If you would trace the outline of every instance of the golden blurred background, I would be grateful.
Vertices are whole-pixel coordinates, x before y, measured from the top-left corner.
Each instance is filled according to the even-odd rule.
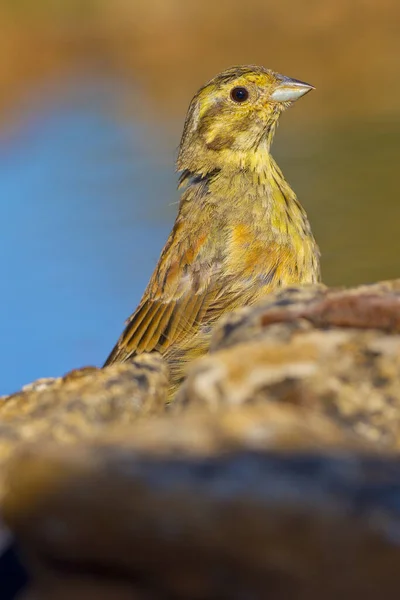
[[[173,165],[187,105],[198,87],[222,69],[235,64],[262,64],[281,73],[312,83],[317,89],[284,115],[273,149],[276,159],[307,210],[322,252],[323,279],[329,284],[351,284],[398,276],[400,205],[397,191],[400,153],[400,4],[394,0],[279,0],[47,0],[0,0],[0,206],[3,228],[0,270],[6,291],[0,303],[0,325],[6,350],[0,358],[5,366],[3,393],[37,376],[54,375],[85,363],[101,364],[121,330],[123,321],[136,305],[174,219],[177,198]]]
[[[2,34],[0,42],[0,87],[2,104],[4,109],[40,81],[59,79],[67,73],[90,69],[115,75],[134,85],[140,84],[146,95],[145,100],[156,116],[182,115],[192,92],[203,82],[220,70],[234,64],[264,64],[278,71],[292,73],[317,83],[318,99],[302,108],[302,119],[331,119],[380,117],[399,112],[398,94],[399,90],[400,44],[399,28],[400,8],[397,0],[307,0],[303,2],[284,0],[277,2],[262,0],[100,0],[2,0],[0,7]],[[130,97],[131,108],[137,107],[137,99]]]

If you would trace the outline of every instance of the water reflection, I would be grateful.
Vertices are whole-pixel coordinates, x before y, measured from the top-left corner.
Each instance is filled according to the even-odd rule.
[[[38,377],[59,375],[72,368],[88,364],[101,364],[122,329],[123,321],[136,305],[153,269],[174,217],[177,197],[173,167],[174,153],[183,121],[154,132],[147,124],[121,121],[114,115],[113,102],[121,92],[115,85],[79,83],[62,102],[30,110],[26,124],[12,137],[4,137],[0,143],[0,206],[2,226],[0,264],[3,287],[0,304],[1,351],[1,393],[7,393]],[[285,115],[274,146],[275,157],[306,207],[323,254],[323,271],[325,282],[333,284],[349,284],[399,275],[398,267],[400,206],[397,193],[397,166],[400,156],[400,125],[392,122],[344,124],[341,129],[321,128],[303,130],[293,123],[301,121],[301,110],[294,115]]]

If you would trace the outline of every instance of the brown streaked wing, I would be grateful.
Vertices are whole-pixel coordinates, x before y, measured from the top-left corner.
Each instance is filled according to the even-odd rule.
[[[218,269],[214,271],[208,282],[208,286],[196,292],[191,285],[178,299],[168,301],[144,299],[130,319],[119,341],[107,360],[106,365],[116,361],[123,361],[138,353],[156,351],[163,353],[173,345],[178,345],[184,339],[195,335],[201,324],[212,324],[226,312],[255,300],[263,287],[268,287],[271,283],[267,278],[262,283],[255,278],[252,283],[241,281],[240,276],[232,287],[232,279]]]
[[[222,257],[210,257],[209,250],[206,245],[208,237],[197,230],[194,238],[184,237],[182,227],[178,220],[166,245],[156,269],[151,279],[140,304],[128,321],[125,330],[104,365],[126,360],[138,353],[156,351],[164,353],[173,345],[178,345],[184,339],[194,336],[202,324],[212,324],[223,314],[240,306],[253,302],[273,284],[280,256],[278,252],[263,253],[252,264],[252,269],[247,265],[242,265],[242,274],[238,267],[241,261],[224,261]]]
[[[171,345],[178,342],[187,335],[194,334],[201,322],[208,304],[211,300],[211,295],[207,293],[196,294],[188,292],[177,301],[163,302],[159,300],[145,300],[133,315],[114,349],[106,361],[105,365],[125,360],[137,353],[156,351],[164,352]]]
[[[126,327],[115,347],[107,359],[105,365],[118,361],[126,360],[134,354],[156,350],[162,351],[197,329],[208,303],[213,297],[208,292],[208,285],[215,268],[203,255],[207,236],[196,230],[195,236],[185,236],[181,222],[177,221],[139,306],[127,321]]]

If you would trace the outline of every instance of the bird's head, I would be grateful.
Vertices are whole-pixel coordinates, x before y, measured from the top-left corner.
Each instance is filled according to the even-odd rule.
[[[206,172],[220,166],[221,162],[233,160],[234,156],[253,152],[259,148],[269,150],[276,124],[281,113],[296,100],[314,88],[309,84],[289,78],[262,67],[254,66],[237,66],[222,72],[202,87],[193,98],[187,114],[177,164],[179,170]]]

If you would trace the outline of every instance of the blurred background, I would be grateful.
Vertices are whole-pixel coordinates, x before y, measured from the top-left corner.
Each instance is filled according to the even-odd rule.
[[[0,0],[0,187],[1,237],[0,270],[3,291],[0,297],[0,393],[10,393],[34,378],[60,375],[72,368],[103,362],[122,330],[124,320],[137,305],[173,222],[178,198],[174,162],[187,106],[197,88],[223,68],[242,63],[260,64],[315,85],[317,89],[283,115],[273,149],[274,155],[307,210],[322,252],[323,280],[329,284],[352,284],[400,276],[400,205],[398,187],[400,156],[400,5],[397,0],[278,0],[35,0]]]

